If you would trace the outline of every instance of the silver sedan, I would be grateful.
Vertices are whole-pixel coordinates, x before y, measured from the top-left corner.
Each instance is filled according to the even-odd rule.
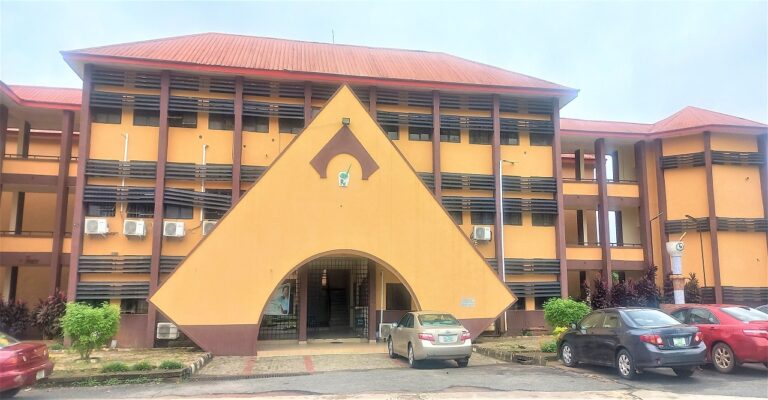
[[[398,322],[394,324],[387,339],[389,356],[394,359],[398,355],[406,356],[411,367],[417,367],[420,361],[428,359],[455,360],[459,367],[467,367],[472,351],[471,334],[462,326],[460,322],[449,313],[420,311],[422,312],[408,312]]]

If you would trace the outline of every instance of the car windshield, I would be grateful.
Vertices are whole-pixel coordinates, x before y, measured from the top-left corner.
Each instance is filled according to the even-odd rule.
[[[758,310],[747,307],[722,307],[721,310],[727,314],[739,320],[744,322],[757,321],[763,321],[768,320],[768,314],[765,313]]]
[[[448,314],[422,314],[418,316],[418,318],[420,324],[425,327],[455,326],[461,325],[452,315]]]
[[[628,310],[623,312],[636,327],[649,328],[669,326],[676,325],[680,325],[680,322],[672,317],[658,310],[646,309],[648,310]]]
[[[20,342],[16,339],[8,335],[1,332],[0,333],[0,349],[4,348],[11,345],[19,343]]]

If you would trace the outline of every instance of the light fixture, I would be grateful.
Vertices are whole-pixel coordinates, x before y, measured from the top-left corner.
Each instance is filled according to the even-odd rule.
[[[342,123],[344,126],[348,126],[349,125],[351,121],[349,117],[343,117],[342,119]]]

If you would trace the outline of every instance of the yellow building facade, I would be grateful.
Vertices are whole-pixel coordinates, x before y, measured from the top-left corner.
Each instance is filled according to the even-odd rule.
[[[548,297],[582,297],[584,283],[599,278],[637,279],[648,265],[660,266],[659,285],[670,270],[664,243],[685,233],[684,273],[697,273],[706,301],[746,304],[768,303],[766,125],[697,108],[687,108],[655,125],[560,119],[558,110],[577,96],[573,89],[439,53],[353,47],[215,34],[204,34],[64,52],[64,58],[83,79],[82,91],[1,85],[0,127],[5,154],[0,165],[0,294],[32,304],[59,287],[71,300],[118,303],[123,311],[118,343],[126,347],[168,345],[157,337],[157,327],[173,323],[193,342],[217,354],[256,354],[259,340],[376,339],[382,323],[394,322],[409,309],[450,311],[476,336],[489,327],[510,333],[545,327],[541,306]]]

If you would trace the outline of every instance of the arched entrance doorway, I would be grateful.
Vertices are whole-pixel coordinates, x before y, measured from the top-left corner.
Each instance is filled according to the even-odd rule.
[[[277,286],[264,309],[260,326],[258,340],[338,341],[372,341],[378,338],[381,323],[390,323],[399,319],[406,311],[419,308],[411,291],[403,281],[387,267],[366,256],[345,254],[318,257],[306,262],[286,276]]]

